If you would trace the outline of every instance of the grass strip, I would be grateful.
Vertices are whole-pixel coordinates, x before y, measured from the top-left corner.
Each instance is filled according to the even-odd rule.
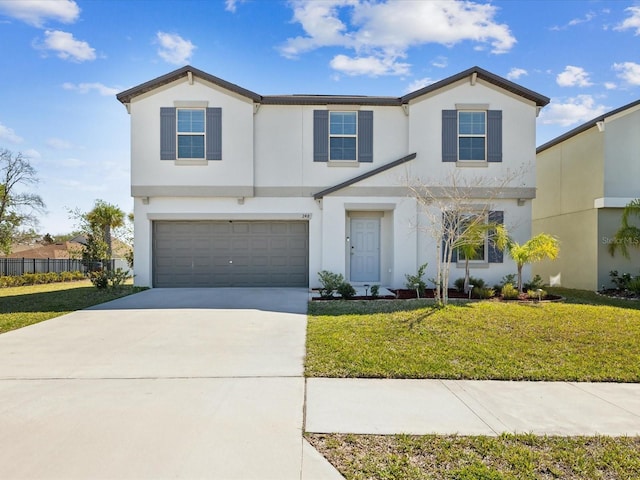
[[[144,290],[143,288],[126,285],[113,289],[98,290],[87,280],[78,282],[58,283],[5,288],[0,289],[0,333],[2,333],[36,323],[125,296]]]
[[[640,310],[588,303],[594,299],[576,299],[584,303],[539,303],[523,304],[487,301],[456,304],[441,309],[426,301],[348,301],[310,302],[305,369],[307,376],[317,377],[414,378],[633,382],[640,382]]]
[[[439,436],[433,435],[419,436],[397,435],[393,436],[338,434],[305,434],[309,442],[333,464],[347,480],[382,479],[388,480],[447,479],[455,480],[542,479],[625,479],[640,478],[640,437],[565,437],[505,434],[497,437],[477,436]]]

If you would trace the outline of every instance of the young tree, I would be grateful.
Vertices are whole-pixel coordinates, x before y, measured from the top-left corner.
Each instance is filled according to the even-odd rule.
[[[540,261],[546,258],[553,260],[559,255],[559,243],[557,239],[549,234],[542,233],[533,237],[521,245],[511,239],[507,242],[506,249],[508,253],[517,265],[517,288],[521,293],[523,289],[522,270],[524,265]]]
[[[467,293],[470,287],[470,260],[477,259],[479,250],[483,249],[484,245],[487,240],[492,241],[496,248],[501,251],[505,249],[508,241],[508,236],[504,225],[494,222],[485,222],[477,216],[473,216],[470,220],[465,229],[461,234],[461,244],[458,248],[458,258],[464,258],[465,265],[464,292]]]
[[[621,226],[615,234],[613,242],[608,245],[609,252],[613,257],[618,249],[626,259],[630,257],[628,246],[633,246],[640,249],[640,227],[633,225],[630,221],[632,216],[637,216],[640,220],[640,199],[635,199],[625,206],[622,215],[621,222]]]
[[[120,227],[124,225],[125,214],[121,209],[114,205],[108,203],[99,199],[95,201],[94,208],[90,211],[86,213],[85,217],[89,225],[92,232],[101,232],[102,241],[107,245],[106,258],[110,260],[112,257],[112,229]]]
[[[489,228],[501,222],[495,222],[490,218],[493,202],[502,197],[506,190],[518,179],[526,175],[527,167],[523,166],[517,169],[503,171],[501,176],[494,177],[477,175],[470,175],[462,169],[453,169],[441,179],[425,180],[408,174],[403,182],[407,187],[411,196],[415,198],[426,221],[415,226],[430,236],[436,242],[436,277],[434,281],[436,287],[435,296],[437,301],[444,305],[448,305],[448,288],[450,276],[450,269],[454,254],[462,248],[477,251],[480,235],[473,235],[466,230],[481,229],[480,224],[486,222],[486,238],[494,248],[500,247],[496,242],[504,231]]]
[[[40,195],[18,191],[22,187],[28,187],[38,183],[37,172],[26,157],[21,153],[16,154],[6,149],[0,149],[0,249],[6,254],[10,253],[13,239],[21,227],[27,225],[37,225],[37,219],[35,214],[44,212],[45,205]]]

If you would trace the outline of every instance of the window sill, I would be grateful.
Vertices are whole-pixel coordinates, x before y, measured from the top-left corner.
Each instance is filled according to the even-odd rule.
[[[174,164],[178,166],[204,166],[208,165],[208,161],[205,159],[179,159],[175,160]]]
[[[457,167],[468,168],[466,167],[475,168],[487,168],[488,166],[488,162],[486,161],[479,161],[472,160],[468,161],[457,161],[456,164]]]
[[[338,160],[330,160],[326,163],[330,167],[359,167],[360,163],[358,161]]]
[[[470,261],[469,264],[469,268],[472,269],[484,269],[489,268],[491,264],[487,262],[478,262]],[[456,268],[465,268],[465,264],[464,260],[463,262],[458,261],[456,264]]]

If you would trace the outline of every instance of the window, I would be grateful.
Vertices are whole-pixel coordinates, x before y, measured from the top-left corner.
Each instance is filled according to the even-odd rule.
[[[442,110],[442,162],[463,162],[467,165],[498,162],[503,162],[502,141],[502,111],[498,110],[468,108],[457,110]]]
[[[188,108],[160,107],[160,160],[184,160],[188,162],[193,161],[197,163],[212,160],[222,160],[222,109],[218,107]]]
[[[329,160],[338,160],[357,161],[357,116],[356,112],[330,112],[329,144],[330,155]]]
[[[205,159],[205,109],[177,109],[177,135],[178,159]]]
[[[463,161],[486,161],[486,112],[482,111],[458,111],[458,160]]]
[[[458,247],[457,252],[458,261],[464,261],[467,259],[471,262],[487,263],[488,241],[489,233],[486,228],[487,222],[487,215],[481,215],[467,214],[461,220],[459,224],[460,240],[464,245]]]

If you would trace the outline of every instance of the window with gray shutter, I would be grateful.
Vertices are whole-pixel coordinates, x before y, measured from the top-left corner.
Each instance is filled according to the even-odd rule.
[[[313,160],[317,162],[339,161],[373,162],[373,111],[341,111],[315,110],[313,117]]]
[[[196,159],[217,160],[222,160],[222,135],[221,108],[188,108],[160,107],[160,160]]]

